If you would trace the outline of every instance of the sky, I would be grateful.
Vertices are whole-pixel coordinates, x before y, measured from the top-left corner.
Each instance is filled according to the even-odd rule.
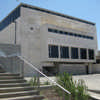
[[[54,11],[68,15],[72,16],[86,20],[96,23],[97,32],[98,44],[98,48],[100,51],[100,0],[0,0],[0,21],[12,11],[15,7],[21,3],[25,3],[36,6],[43,8],[44,8]]]

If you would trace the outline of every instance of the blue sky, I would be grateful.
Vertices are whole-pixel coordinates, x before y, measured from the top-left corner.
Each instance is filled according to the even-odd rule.
[[[22,2],[23,3],[25,3],[40,7],[55,11],[66,14],[72,16],[80,18],[86,20],[91,21],[95,23],[96,23],[97,30],[98,44],[98,48],[100,51],[100,0],[1,0],[0,3],[0,21],[10,12],[18,5]]]

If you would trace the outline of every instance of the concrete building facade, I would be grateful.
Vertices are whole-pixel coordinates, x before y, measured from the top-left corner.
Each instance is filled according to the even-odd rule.
[[[41,8],[25,4],[21,4],[13,10],[8,16],[1,21],[0,26],[0,35],[1,33],[0,39],[0,43],[7,44],[15,44],[20,45],[21,49],[21,55],[27,59],[34,65],[41,70],[42,70],[46,73],[50,73],[54,74],[58,72],[67,72],[75,74],[81,74],[92,73],[93,71],[92,66],[94,62],[95,64],[96,59],[97,45],[97,40],[96,27],[95,23],[87,21],[70,16],[51,11]],[[25,75],[29,75],[29,74],[34,72],[32,70],[27,64],[24,68],[24,71]]]
[[[93,73],[95,73],[99,74],[100,72],[100,51],[98,51],[96,58],[96,63],[93,64]]]

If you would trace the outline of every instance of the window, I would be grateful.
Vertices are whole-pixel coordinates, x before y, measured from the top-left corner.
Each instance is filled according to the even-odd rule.
[[[69,33],[70,37],[71,36],[75,35],[73,33]]]
[[[53,31],[54,33],[58,33],[58,30],[54,29]]]
[[[60,34],[72,36],[78,37],[82,38],[89,39],[93,40],[94,38],[92,36],[88,36],[75,33],[69,32],[67,32],[60,30],[48,28],[48,32],[50,32]]]
[[[79,58],[78,55],[78,48],[71,48],[71,58],[74,59],[78,59]]]
[[[82,48],[80,50],[80,58],[83,59],[87,59],[87,50]]]
[[[79,34],[78,33],[78,37],[82,38],[81,37],[83,36]]]
[[[90,49],[88,51],[89,59],[92,60],[94,59],[94,50]]]
[[[60,35],[61,34],[65,33],[63,31],[59,31]]]
[[[64,32],[65,35],[68,35],[68,32]]]
[[[53,32],[53,29],[49,28],[48,27],[48,32]]]
[[[69,48],[67,47],[62,47],[61,45],[60,50],[60,54],[61,58],[69,58]]]
[[[58,46],[53,45],[49,45],[49,58],[58,58],[59,57],[59,53]]]
[[[100,59],[97,59],[96,62],[96,64],[100,64]]]
[[[74,36],[77,37],[79,36],[75,33]]]

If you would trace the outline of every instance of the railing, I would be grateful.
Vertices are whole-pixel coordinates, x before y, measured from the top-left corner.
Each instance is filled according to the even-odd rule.
[[[68,96],[69,94],[69,100],[71,100],[71,93],[59,84],[53,80],[51,79],[42,72],[32,64],[27,60],[23,57],[19,56],[16,56],[19,58],[27,64],[37,72],[42,75],[51,83],[55,85],[61,89],[65,94],[66,92]],[[38,81],[38,88],[40,84],[39,83]],[[66,98],[62,99],[65,100],[65,99]],[[40,80],[40,79],[39,78],[39,80]]]

